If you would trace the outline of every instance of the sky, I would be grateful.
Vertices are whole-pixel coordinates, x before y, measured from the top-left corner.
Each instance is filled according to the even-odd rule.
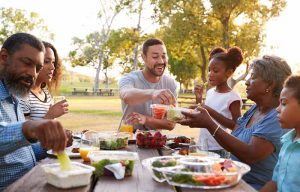
[[[72,37],[76,36],[82,38],[88,34],[100,28],[97,16],[98,11],[100,8],[99,0],[0,0],[0,6],[18,8],[30,11],[37,12],[41,18],[43,18],[50,31],[55,34],[55,39],[53,43],[57,48],[62,57],[66,57],[71,47],[71,43]],[[266,54],[274,54],[282,57],[287,60],[292,67],[294,71],[300,71],[300,56],[299,52],[300,38],[300,25],[295,22],[300,17],[300,13],[299,9],[300,5],[300,1],[296,0],[287,0],[287,6],[280,16],[269,21],[266,26],[266,33],[265,46],[262,50],[261,55]],[[123,14],[116,18],[113,28],[128,27],[137,25],[137,18],[130,18]],[[143,14],[141,26],[146,32],[153,32],[158,26],[154,24],[149,20],[151,13],[151,9],[147,8],[148,11]],[[94,71],[87,68],[76,67],[76,69],[72,69],[68,66],[67,68],[75,71],[91,75],[94,75]],[[145,9],[149,5],[144,5]]]

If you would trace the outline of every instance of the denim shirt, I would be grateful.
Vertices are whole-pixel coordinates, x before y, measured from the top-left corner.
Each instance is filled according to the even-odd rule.
[[[1,191],[10,184],[12,183],[22,176],[32,168],[36,165],[36,156],[41,158],[45,157],[45,151],[41,147],[39,143],[32,144],[24,137],[22,129],[23,124],[25,120],[24,116],[19,106],[18,99],[10,95],[6,89],[2,81],[0,81],[0,147],[0,191]]]
[[[277,183],[277,191],[280,192],[298,192],[300,189],[300,179],[299,175],[300,171],[300,138],[293,142],[293,138],[294,138],[296,133],[294,129],[283,136],[281,140],[283,144],[283,145],[279,154],[279,159],[274,170],[272,180]]]
[[[243,179],[249,184],[257,190],[261,188],[264,184],[272,179],[272,175],[273,171],[278,159],[279,152],[281,147],[280,138],[284,134],[284,130],[281,128],[276,116],[277,114],[275,108],[268,112],[264,118],[259,121],[248,128],[246,126],[252,116],[257,109],[257,105],[253,105],[241,118],[239,118],[237,122],[238,128],[233,131],[231,134],[245,143],[248,144],[251,142],[252,135],[269,141],[275,146],[275,151],[263,160],[257,162],[250,165],[251,169],[250,172],[244,175]],[[232,155],[232,159],[235,160],[240,161],[238,158]]]

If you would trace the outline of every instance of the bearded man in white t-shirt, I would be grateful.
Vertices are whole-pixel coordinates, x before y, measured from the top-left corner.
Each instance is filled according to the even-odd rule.
[[[134,124],[134,128],[143,130],[152,129],[163,129],[172,130],[176,124],[165,119],[155,119],[152,115],[150,104],[158,104],[175,105],[177,94],[177,85],[175,80],[164,74],[165,69],[168,63],[168,59],[166,47],[162,41],[158,39],[153,38],[145,41],[143,45],[143,51],[141,55],[145,65],[144,70],[133,71],[121,78],[119,82],[119,91],[122,102],[122,107],[124,115],[124,119],[128,120]]]

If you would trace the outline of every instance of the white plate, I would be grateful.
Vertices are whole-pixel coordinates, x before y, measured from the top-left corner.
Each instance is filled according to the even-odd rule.
[[[183,157],[187,156],[196,157],[211,157],[220,158],[220,155],[217,154],[212,152],[204,151],[197,152],[197,153],[202,154],[204,155],[183,155],[179,154],[179,151],[175,151],[175,152],[171,154],[174,156],[179,156]]]
[[[73,147],[72,146],[67,148],[66,147],[66,152],[69,157],[72,158],[76,158],[80,157],[80,153],[73,153],[72,151]],[[56,156],[56,154],[54,154],[52,150],[48,150],[47,153],[47,154],[51,155],[55,155]]]

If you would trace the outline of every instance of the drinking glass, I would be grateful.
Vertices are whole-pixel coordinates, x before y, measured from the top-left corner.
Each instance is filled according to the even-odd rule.
[[[53,96],[53,98],[54,104],[55,104],[61,101],[66,99],[65,96]]]
[[[126,120],[122,120],[122,122],[120,128],[120,132],[124,132],[129,133],[131,138],[133,137],[133,135],[134,129],[132,124],[127,123],[127,122]]]

